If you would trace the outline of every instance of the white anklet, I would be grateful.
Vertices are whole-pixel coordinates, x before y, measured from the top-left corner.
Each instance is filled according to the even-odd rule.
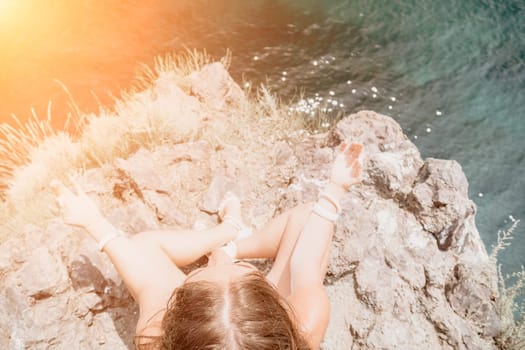
[[[313,208],[312,212],[324,219],[325,219],[334,223],[338,220],[339,215],[340,214],[331,212],[321,205],[319,204],[321,203],[316,203]]]
[[[124,235],[120,230],[116,230],[116,232],[109,234],[100,241],[97,245],[98,249],[102,252],[105,247],[109,242],[118,237],[124,237]]]
[[[232,260],[235,260],[237,255],[237,246],[234,241],[230,241],[225,245],[220,248],[220,249],[224,251],[224,253],[228,255]]]
[[[233,226],[234,226],[235,230],[240,231],[243,227],[239,221],[235,218],[233,216],[227,215],[222,219],[222,223],[227,223]]]
[[[322,198],[326,200],[331,204],[333,205],[336,210],[336,214],[340,214],[342,210],[342,209],[339,203],[333,196],[326,192],[322,192],[319,194],[319,198]]]

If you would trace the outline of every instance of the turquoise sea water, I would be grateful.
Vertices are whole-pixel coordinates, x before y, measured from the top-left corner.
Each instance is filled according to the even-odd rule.
[[[26,110],[32,105],[45,112],[47,99],[59,99],[60,92],[47,86],[57,77],[68,86],[80,106],[87,110],[96,109],[98,100],[92,98],[92,91],[104,102],[105,90],[117,95],[119,89],[128,86],[138,62],[150,63],[155,55],[189,48],[206,49],[212,56],[221,57],[230,48],[233,54],[231,73],[237,81],[249,81],[254,85],[263,82],[285,100],[296,99],[301,92],[305,99],[296,106],[310,113],[321,107],[334,116],[369,109],[392,116],[398,121],[425,157],[456,159],[462,166],[470,182],[469,194],[478,206],[477,225],[489,251],[498,230],[510,226],[510,217],[525,220],[525,2],[521,0],[346,0],[315,1],[267,0],[217,0],[130,2],[100,0],[71,2],[64,0],[50,0],[44,8],[35,0],[28,11],[38,14],[38,41],[29,34],[10,29],[0,33],[3,41],[1,63],[7,67],[0,78],[0,93],[6,103],[0,109],[2,114]],[[514,241],[501,258],[506,272],[516,270],[525,263],[525,222],[515,232]],[[62,8],[63,16],[73,16],[74,20],[65,20],[52,14]],[[64,114],[58,103],[54,103],[55,114]]]

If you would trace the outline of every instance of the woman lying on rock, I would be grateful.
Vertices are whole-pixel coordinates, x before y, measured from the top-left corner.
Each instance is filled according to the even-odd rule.
[[[139,233],[127,238],[103,217],[95,203],[77,186],[75,193],[59,183],[53,184],[65,223],[85,228],[98,244],[99,249],[107,253],[140,308],[140,315],[136,329],[135,345],[139,349],[318,349],[325,333],[329,318],[329,302],[323,283],[327,268],[330,245],[336,221],[341,210],[340,199],[351,186],[360,182],[360,169],[359,158],[362,148],[361,144],[343,145],[339,149],[331,169],[330,181],[321,193],[316,203],[301,205],[272,219],[259,231],[253,234],[242,222],[240,200],[234,196],[227,197],[219,207],[220,224],[210,229],[195,231],[160,230]],[[271,272],[266,277],[252,265],[242,260],[252,258],[275,258]],[[179,268],[194,262],[207,253],[209,260],[206,267],[197,269],[186,275]]]

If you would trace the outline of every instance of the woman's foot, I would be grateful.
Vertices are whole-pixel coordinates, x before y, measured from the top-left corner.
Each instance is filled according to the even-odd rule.
[[[235,194],[231,192],[227,192],[219,205],[218,209],[218,213],[219,219],[224,220],[225,216],[229,215],[237,218],[241,220],[241,202],[239,197]]]
[[[252,229],[244,223],[242,216],[241,202],[239,198],[234,193],[228,192],[225,196],[218,208],[218,215],[221,220],[223,224],[227,224],[234,227],[237,233],[234,239],[240,239],[248,237],[252,234]]]

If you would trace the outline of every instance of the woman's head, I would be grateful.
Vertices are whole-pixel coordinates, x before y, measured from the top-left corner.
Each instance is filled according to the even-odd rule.
[[[164,333],[160,340],[160,349],[182,349],[186,350],[197,349],[226,349],[230,350],[243,349],[263,350],[268,349],[309,349],[297,329],[296,323],[289,308],[273,286],[269,284],[261,273],[255,270],[247,270],[244,274],[239,266],[239,275],[217,281],[197,278],[198,272],[179,288],[174,293],[164,317],[162,326]]]

